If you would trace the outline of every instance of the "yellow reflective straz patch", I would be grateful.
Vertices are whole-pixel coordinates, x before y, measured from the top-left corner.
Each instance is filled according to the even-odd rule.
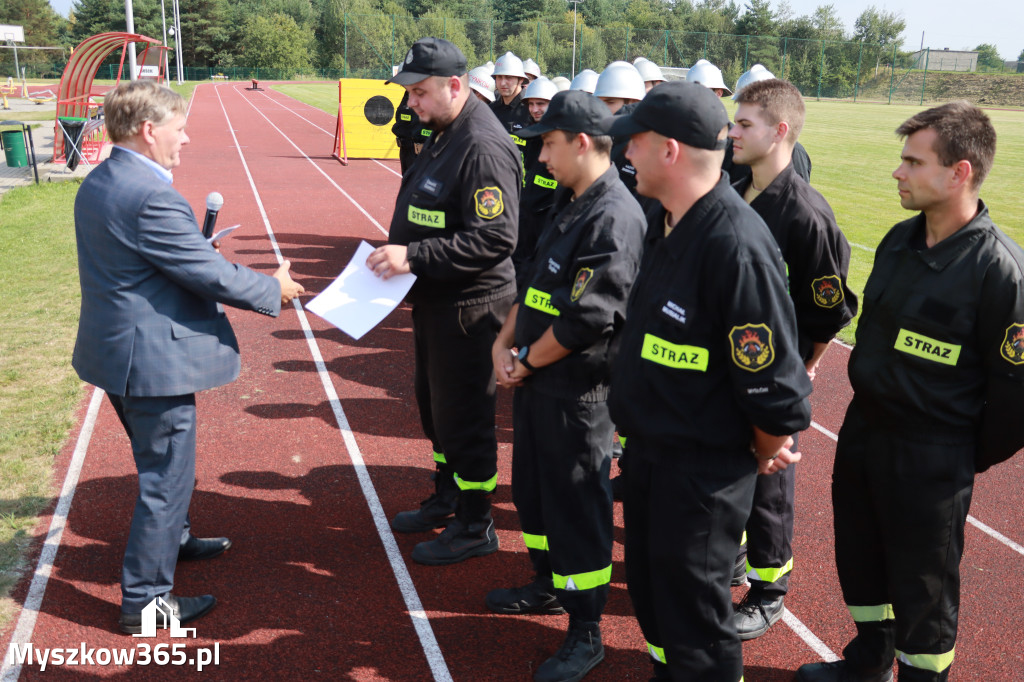
[[[1006,334],[1003,338],[1003,344],[999,349],[999,354],[1008,362],[1012,365],[1024,365],[1024,324],[1011,324],[1006,330]]]
[[[742,326],[732,327],[729,336],[733,351],[732,355],[733,361],[739,368],[752,372],[757,372],[772,364],[775,356],[772,338],[772,332],[766,324],[747,324]]]
[[[836,275],[826,276],[813,280],[811,284],[813,292],[815,304],[823,308],[830,309],[842,302],[844,298],[841,279]]]
[[[648,333],[644,337],[641,353],[643,359],[671,368],[706,372],[709,364],[709,352],[706,348],[672,343]]]
[[[915,332],[900,329],[894,347],[898,351],[911,355],[942,364],[953,366],[957,364],[961,346],[942,342]]]
[[[494,218],[502,214],[504,210],[504,205],[501,191],[498,187],[490,186],[481,188],[474,193],[475,205],[475,211],[478,216],[484,219],[489,220]]]

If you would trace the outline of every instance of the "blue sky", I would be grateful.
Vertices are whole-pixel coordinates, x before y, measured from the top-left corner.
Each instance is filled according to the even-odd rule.
[[[873,4],[880,9],[900,13],[908,22],[903,49],[912,50],[920,46],[922,30],[925,45],[935,49],[970,49],[981,43],[994,43],[1005,61],[1015,59],[1024,48],[1024,4],[1019,0],[986,0],[969,4],[961,0],[899,0],[895,2],[856,2],[834,0],[834,4],[848,31],[852,32],[854,21],[865,8]],[[817,5],[830,4],[824,0],[789,0],[789,4],[795,16],[812,14]],[[50,0],[55,10],[66,16],[73,0]],[[773,0],[773,7],[779,7],[782,0]]]

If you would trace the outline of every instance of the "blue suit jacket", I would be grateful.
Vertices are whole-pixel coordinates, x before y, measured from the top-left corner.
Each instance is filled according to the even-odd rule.
[[[277,317],[281,308],[280,286],[276,279],[228,262],[208,244],[187,201],[146,163],[129,152],[114,147],[109,159],[92,171],[82,184],[75,201],[75,221],[82,300],[79,327],[72,363],[80,378],[114,395],[155,396],[183,395],[229,383],[237,377],[240,367],[237,341],[220,303]]]

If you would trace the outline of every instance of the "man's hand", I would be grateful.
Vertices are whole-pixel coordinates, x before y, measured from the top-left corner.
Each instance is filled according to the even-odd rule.
[[[807,362],[805,366],[809,378],[812,382],[816,376],[816,372],[819,362],[818,360],[812,360]]]
[[[512,388],[518,386],[521,382],[515,380],[510,376],[513,371],[516,364],[515,361],[516,354],[512,349],[505,346],[501,343],[501,339],[498,339],[492,347],[492,360],[498,385],[507,388]]]
[[[758,474],[772,474],[780,470],[785,469],[791,464],[798,462],[802,457],[802,453],[790,451],[794,442],[792,437],[787,437],[786,441],[780,449],[775,454],[774,459],[768,458],[764,458],[764,453],[759,453],[758,460]]]
[[[367,259],[366,264],[377,276],[385,280],[395,275],[411,273],[411,269],[407,259],[407,246],[387,244],[374,250]]]
[[[279,281],[281,288],[281,295],[282,305],[287,305],[292,299],[301,294],[305,293],[304,287],[300,284],[291,279],[289,272],[291,262],[286,259],[272,276]]]
[[[526,378],[530,376],[533,372],[525,367],[523,364],[518,361],[518,357],[516,357],[513,368],[509,375],[511,380],[515,382],[515,385],[521,385]]]

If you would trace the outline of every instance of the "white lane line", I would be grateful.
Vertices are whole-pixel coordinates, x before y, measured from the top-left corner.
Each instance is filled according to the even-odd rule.
[[[285,105],[282,101],[270,97],[266,93],[262,93],[264,97],[292,113],[304,121],[333,138],[335,133],[324,129],[303,116],[294,110]],[[375,159],[370,159],[393,174],[400,178],[402,177],[401,173]],[[287,97],[305,106],[313,108],[318,111],[322,112],[322,110],[302,102],[286,94],[274,91],[283,97]]]
[[[874,253],[876,249],[852,242],[848,242],[850,246],[856,248],[869,252]]]
[[[387,237],[388,231],[375,219],[347,192],[339,185],[318,165],[290,138],[279,128],[257,107],[248,99],[244,97],[244,101],[248,104],[297,151],[332,185],[344,196],[382,233]],[[232,129],[232,135],[234,138],[234,132]],[[220,97],[218,89],[218,98]],[[221,84],[217,84],[218,88]]]
[[[1024,555],[1024,547],[1018,543],[1005,536],[973,516],[969,515],[966,521],[983,532],[1012,550],[1020,554]],[[834,441],[838,442],[838,436],[834,433],[817,423],[812,421],[811,426],[827,436]]]
[[[61,491],[27,595],[9,644],[8,651],[0,668],[0,679],[4,682],[14,682],[19,678],[22,667],[21,663],[15,663],[14,648],[17,644],[23,649],[32,641],[34,629],[52,569],[59,549],[69,513],[103,397],[105,392],[95,387],[84,419]]]
[[[295,298],[292,302],[295,309],[324,390],[328,398],[347,451],[389,562],[431,670],[434,680],[441,682],[450,682],[452,678],[427,616],[393,534],[361,453],[325,364],[321,353],[299,299]],[[220,97],[218,84],[218,98],[253,193],[280,263],[282,259],[261,199],[242,150],[235,135],[233,126]]]
[[[784,608],[782,618],[785,623],[826,662],[831,662],[839,660],[839,656],[834,653],[831,649],[794,615],[788,608]]]

